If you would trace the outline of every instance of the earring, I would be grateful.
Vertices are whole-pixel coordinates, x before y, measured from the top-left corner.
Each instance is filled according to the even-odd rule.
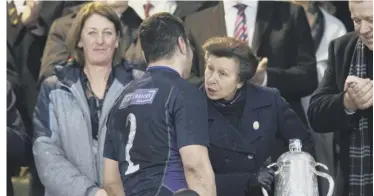
[[[80,43],[78,43],[78,47],[80,47],[81,49],[82,45],[81,43]]]
[[[116,43],[115,48],[118,48],[118,43]]]

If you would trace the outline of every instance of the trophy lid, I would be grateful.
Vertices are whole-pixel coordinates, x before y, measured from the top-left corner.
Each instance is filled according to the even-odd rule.
[[[278,158],[278,162],[283,162],[283,163],[292,161],[293,160],[302,160],[314,162],[315,161],[313,157],[309,154],[303,151],[302,150],[302,143],[300,139],[296,139],[289,139],[289,151],[284,153]]]
[[[301,139],[289,139],[289,151],[292,152],[301,152],[302,150],[302,144],[300,140]]]

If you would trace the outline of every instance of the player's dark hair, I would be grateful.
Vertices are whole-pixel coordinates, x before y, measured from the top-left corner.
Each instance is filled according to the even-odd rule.
[[[188,43],[186,33],[182,20],[168,13],[158,13],[145,20],[140,24],[139,29],[139,37],[142,49],[143,49],[145,60],[149,63],[159,60],[164,59],[168,59],[172,57],[178,45],[178,38],[181,37],[184,39],[185,43]]]

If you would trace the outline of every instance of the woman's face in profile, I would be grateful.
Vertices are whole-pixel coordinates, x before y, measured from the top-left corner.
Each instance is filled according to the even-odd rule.
[[[238,63],[235,59],[231,58],[221,57],[213,56],[215,55],[205,54],[205,86],[206,93],[209,99],[214,100],[222,99],[229,100],[233,99],[236,92],[243,84],[239,82],[238,73],[239,67]]]
[[[85,59],[88,63],[95,65],[104,65],[111,64],[113,57],[114,52],[116,47],[118,47],[118,38],[114,24],[106,18],[98,14],[94,14],[87,19],[82,29],[81,36],[78,46],[79,47],[83,48]]]

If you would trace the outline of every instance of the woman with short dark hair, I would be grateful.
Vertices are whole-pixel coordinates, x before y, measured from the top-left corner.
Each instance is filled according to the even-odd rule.
[[[238,196],[247,195],[261,195],[260,186],[271,192],[274,175],[273,171],[264,166],[269,163],[277,136],[288,144],[289,139],[298,138],[303,142],[304,150],[311,153],[313,149],[313,142],[309,134],[297,116],[295,112],[291,110],[288,104],[281,96],[277,89],[258,86],[245,82],[253,77],[257,69],[259,60],[253,53],[248,44],[233,38],[225,37],[216,37],[208,40],[203,46],[205,53],[205,81],[201,89],[206,95],[208,102],[210,145],[209,152],[211,161],[216,177],[217,195],[232,195]],[[263,59],[260,63],[267,63]]]
[[[33,152],[38,173],[42,183],[45,187],[45,195],[50,196],[104,196],[108,194],[101,188],[103,183],[103,150],[106,131],[106,120],[115,101],[125,87],[133,78],[134,71],[131,66],[120,58],[122,30],[118,16],[109,6],[98,2],[85,4],[78,13],[67,36],[67,46],[72,59],[64,66],[56,66],[54,75],[48,78],[42,83],[34,114],[34,137]]]

